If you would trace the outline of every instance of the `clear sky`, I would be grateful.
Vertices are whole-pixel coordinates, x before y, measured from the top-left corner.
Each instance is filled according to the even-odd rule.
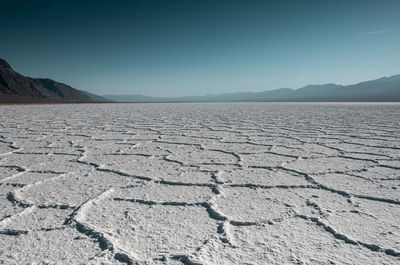
[[[341,84],[348,84],[400,73],[400,0],[394,0],[301,0],[251,1],[186,0],[100,1],[15,0],[1,1],[0,32],[0,57],[6,59],[16,71],[31,77],[48,77],[97,94],[142,94],[156,96],[200,95],[242,91],[261,91],[285,87],[296,88],[306,85],[333,82]]]

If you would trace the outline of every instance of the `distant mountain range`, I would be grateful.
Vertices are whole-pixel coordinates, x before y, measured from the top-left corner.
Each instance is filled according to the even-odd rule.
[[[202,96],[168,97],[154,97],[142,95],[109,95],[101,96],[82,90],[78,90],[67,85],[47,78],[36,78],[26,77],[14,71],[6,61],[0,58],[0,102],[92,102],[238,102],[242,101],[249,102],[358,102],[400,102],[400,75],[396,75],[346,86],[334,84],[310,85],[297,89],[284,88],[260,92],[244,92],[220,94],[213,94]]]
[[[321,85],[310,85],[297,89],[284,88],[260,92],[244,92],[220,94],[214,94],[203,96],[167,97],[152,97],[141,95],[105,95],[103,97],[109,100],[119,102],[238,102],[242,101],[249,102],[400,102],[400,75],[396,75],[389,77],[385,77],[352,85],[339,85],[330,83]]]

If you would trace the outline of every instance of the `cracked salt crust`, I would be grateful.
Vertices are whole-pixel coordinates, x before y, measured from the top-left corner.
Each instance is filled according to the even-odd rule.
[[[318,264],[398,264],[400,260],[400,105],[396,104],[312,104],[226,103],[222,104],[106,104],[0,106],[0,264],[46,263],[59,264]]]

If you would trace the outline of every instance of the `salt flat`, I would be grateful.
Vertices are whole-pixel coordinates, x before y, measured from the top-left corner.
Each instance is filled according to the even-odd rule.
[[[311,104],[275,103],[193,104],[105,104],[0,106],[0,264],[120,264],[400,264],[400,104]]]

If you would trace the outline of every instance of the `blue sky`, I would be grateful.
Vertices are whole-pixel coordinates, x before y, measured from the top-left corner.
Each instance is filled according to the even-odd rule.
[[[341,84],[348,84],[400,73],[400,0],[330,1],[324,0],[284,1],[234,1],[184,0],[110,1],[40,1],[15,1],[2,2],[0,21],[0,57],[6,59],[19,73],[34,77],[48,77],[68,84],[76,88],[99,94],[142,94],[156,96],[176,96],[245,91],[261,91],[285,87],[296,88],[306,85],[333,82]]]

